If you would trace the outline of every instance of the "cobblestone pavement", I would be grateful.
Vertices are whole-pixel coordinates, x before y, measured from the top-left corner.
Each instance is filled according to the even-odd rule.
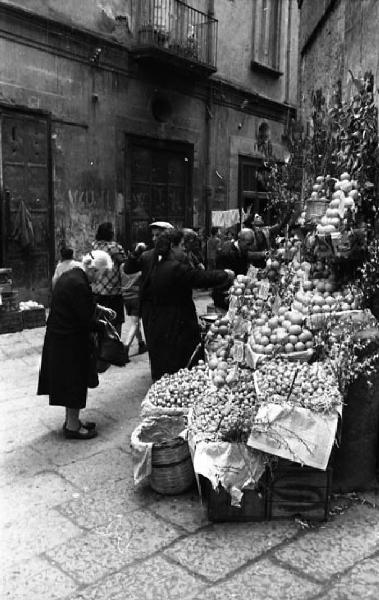
[[[246,600],[366,600],[379,598],[379,497],[374,492],[361,494],[358,501],[347,497],[335,499],[334,514],[328,522],[307,528],[300,522],[288,521],[236,524],[210,524],[195,492],[176,497],[159,496],[148,489],[134,490],[132,478],[132,463],[129,445],[130,433],[139,421],[140,403],[150,384],[147,355],[133,356],[130,364],[123,368],[112,367],[102,375],[100,387],[90,391],[85,417],[97,421],[100,434],[97,438],[83,442],[64,440],[61,433],[63,408],[48,407],[46,397],[37,397],[35,393],[44,328],[0,336],[0,420],[2,459],[0,475],[0,491],[2,523],[1,556],[3,575],[1,598],[13,600],[217,600],[241,599]],[[209,300],[200,296],[200,313]]]

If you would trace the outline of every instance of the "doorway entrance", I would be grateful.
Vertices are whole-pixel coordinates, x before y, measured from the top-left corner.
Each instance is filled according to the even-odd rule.
[[[0,236],[1,266],[12,268],[14,285],[19,291],[20,300],[32,299],[47,305],[49,298],[53,252],[50,151],[49,141],[50,137],[50,124],[47,114],[27,113],[0,108],[0,207],[1,225]]]
[[[239,156],[239,173],[238,182],[239,194],[239,202],[238,206],[246,212],[249,211],[253,216],[257,213],[261,215],[266,222],[270,223],[270,213],[267,209],[268,196],[266,182],[268,174],[268,170],[264,165],[263,160],[243,156]]]
[[[152,221],[167,221],[179,228],[192,225],[192,196],[191,191],[193,156],[193,147],[189,144],[176,143],[143,138],[129,137],[126,143],[126,228],[128,245],[133,246],[136,242],[143,241],[150,243],[151,239],[148,226]]]

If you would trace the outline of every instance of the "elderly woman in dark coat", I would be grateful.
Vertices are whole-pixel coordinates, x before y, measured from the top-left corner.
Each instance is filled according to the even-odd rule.
[[[100,272],[113,267],[112,261],[107,253],[102,251],[94,251],[83,259],[83,268],[75,267],[62,274],[55,284],[44,342],[38,387],[38,395],[49,394],[49,404],[55,406],[64,406],[66,410],[66,419],[63,429],[65,437],[71,439],[88,439],[96,436],[95,423],[82,423],[79,419],[80,410],[85,408],[88,388],[98,386],[94,346],[91,342],[91,333],[96,329],[99,313],[112,317],[116,315],[111,309],[97,306],[89,284]]]
[[[160,235],[152,256],[149,272],[144,279],[140,295],[142,319],[150,358],[152,378],[156,380],[166,373],[174,373],[186,366],[194,352],[200,340],[200,330],[195,307],[192,297],[192,289],[219,286],[224,286],[233,281],[234,272],[225,270],[205,271],[196,269],[191,266],[178,255],[173,253],[171,248],[173,232],[167,231]]]

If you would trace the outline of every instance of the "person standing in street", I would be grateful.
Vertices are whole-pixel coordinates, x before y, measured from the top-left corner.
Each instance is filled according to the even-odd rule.
[[[122,324],[124,321],[124,306],[121,291],[120,265],[126,260],[126,254],[122,246],[114,240],[115,235],[112,222],[105,222],[99,225],[96,235],[96,239],[92,244],[93,250],[101,250],[108,253],[113,262],[113,266],[111,270],[100,272],[92,284],[92,288],[97,302],[102,305],[110,308],[116,312],[116,318],[114,322],[114,326],[118,334],[121,335]]]
[[[152,380],[156,381],[166,373],[175,373],[180,369],[186,367],[201,339],[200,329],[192,296],[192,289],[219,286],[225,286],[232,282],[235,273],[228,270],[205,271],[194,268],[172,252],[172,242],[169,231],[161,234],[157,241],[153,254],[151,265],[142,285],[140,297],[141,311],[150,360]]]
[[[254,234],[254,243],[249,253],[251,259],[251,263],[256,267],[261,269],[265,267],[268,253],[274,245],[276,236],[279,234],[288,223],[293,215],[290,206],[285,216],[280,222],[271,226],[266,226],[263,219],[260,214],[255,214],[254,217],[250,217],[245,222],[252,230]]]
[[[102,251],[94,251],[89,255],[85,256],[81,267],[74,267],[61,275],[56,282],[53,291],[50,312],[47,323],[40,368],[37,395],[49,395],[49,404],[53,406],[63,406],[66,410],[66,417],[63,429],[64,436],[68,439],[86,440],[97,436],[96,424],[92,422],[82,422],[79,417],[80,411],[85,407],[89,387],[93,388],[98,386],[99,382],[96,369],[96,352],[93,333],[99,329],[98,319],[102,316],[112,319],[116,316],[114,310],[96,305],[90,284],[98,275],[111,270],[113,266],[112,261],[107,253]]]
[[[208,270],[214,270],[216,267],[216,261],[217,255],[221,248],[221,240],[219,236],[219,231],[218,227],[211,227],[211,234],[207,241],[206,247],[207,265]]]
[[[74,260],[73,256],[74,252],[72,248],[68,248],[65,246],[61,248],[60,253],[61,259],[58,263],[55,270],[52,280],[52,289],[55,285],[60,276],[67,271],[75,267],[81,267],[81,262]]]
[[[138,347],[138,354],[142,354],[148,350],[142,336],[141,327],[141,322],[139,314],[139,294],[141,275],[141,271],[128,275],[123,271],[123,265],[121,265],[121,285],[122,293],[125,309],[130,321],[130,325],[126,335],[125,344],[125,356],[126,362],[130,362],[129,351],[132,343],[135,337],[137,339]]]
[[[200,238],[196,232],[193,229],[187,228],[182,229],[183,234],[183,238],[184,246],[190,264],[193,268],[201,270],[205,269],[204,263],[204,259],[202,255],[201,242]]]
[[[104,306],[111,308],[117,314],[113,324],[119,336],[121,336],[122,325],[125,319],[124,314],[124,303],[121,291],[121,284],[120,265],[126,260],[126,254],[122,246],[114,240],[115,235],[112,222],[105,222],[99,225],[96,235],[96,239],[92,244],[93,250],[101,250],[108,253],[113,262],[112,269],[98,274],[92,285],[92,289],[95,295],[96,302]],[[105,372],[111,364],[102,359],[98,359],[98,372]],[[128,361],[126,355],[125,357],[125,365]]]
[[[245,228],[239,232],[237,241],[226,242],[216,256],[216,265],[217,269],[231,269],[236,275],[241,274],[246,275],[249,265],[249,254],[254,244],[254,234],[251,229]],[[220,309],[224,310],[228,310],[228,297],[227,299],[228,289],[217,288],[212,291],[212,296],[215,306]]]

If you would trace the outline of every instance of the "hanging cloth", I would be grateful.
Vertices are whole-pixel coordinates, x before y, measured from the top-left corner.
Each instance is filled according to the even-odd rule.
[[[212,226],[216,227],[229,228],[235,225],[240,223],[240,213],[239,209],[231,209],[226,211],[212,211]]]
[[[212,226],[217,227],[224,227],[224,211],[212,211]]]
[[[35,239],[32,220],[31,214],[29,210],[26,206],[24,201],[22,199],[19,204],[19,207],[15,218],[13,234],[12,235],[13,239],[19,243],[22,249],[32,248],[34,247]]]
[[[230,209],[232,210],[225,211],[224,214],[224,221],[225,225],[224,226],[225,228],[229,228],[235,225],[240,223],[240,213],[239,209]]]

